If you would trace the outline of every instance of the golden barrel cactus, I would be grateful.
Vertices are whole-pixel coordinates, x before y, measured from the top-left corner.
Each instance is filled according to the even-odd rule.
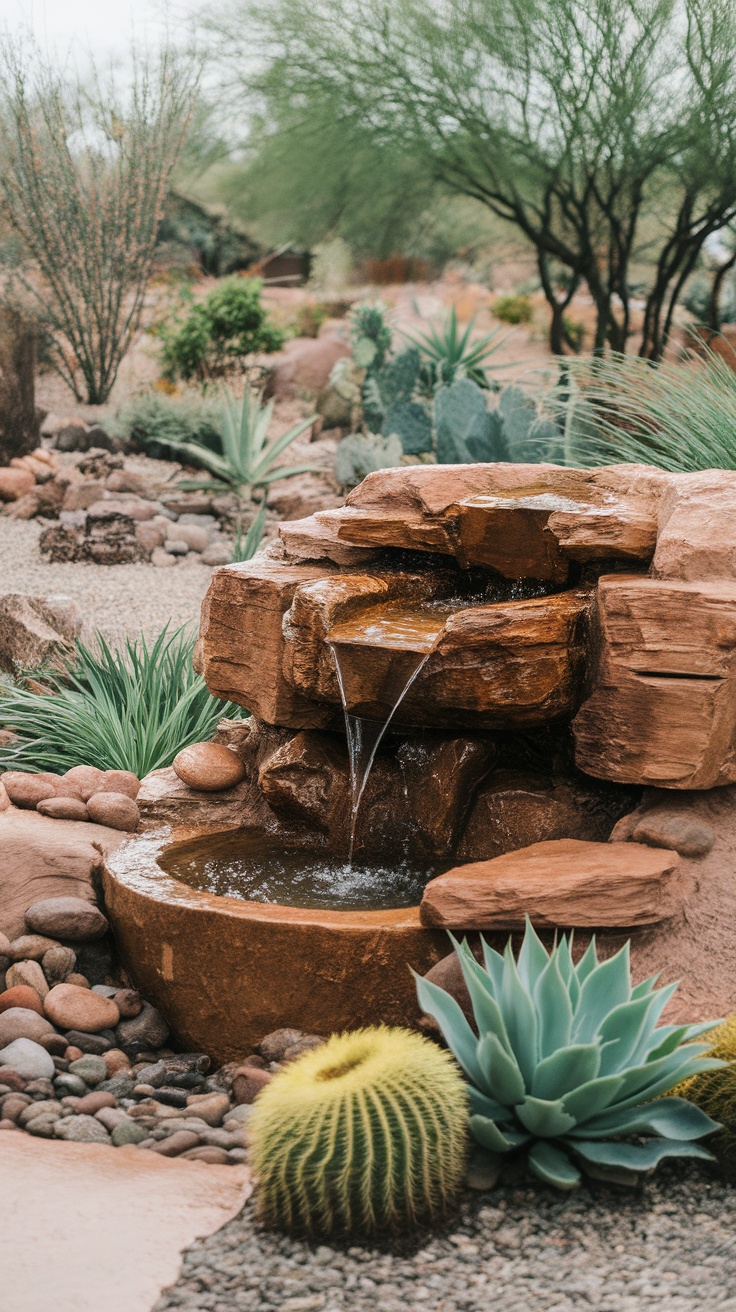
[[[455,1198],[463,1178],[467,1147],[468,1100],[464,1081],[451,1056],[423,1036],[400,1028],[374,1027],[333,1036],[327,1043],[284,1068],[258,1097],[250,1123],[251,1162],[258,1181],[257,1206],[263,1223],[298,1232],[329,1234],[403,1229],[440,1218]]]

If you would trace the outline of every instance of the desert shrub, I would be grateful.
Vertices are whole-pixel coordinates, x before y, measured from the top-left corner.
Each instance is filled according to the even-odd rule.
[[[503,322],[513,325],[526,324],[531,322],[533,315],[533,307],[529,296],[519,294],[499,295],[493,303],[492,310],[495,317]]]
[[[258,1096],[250,1123],[252,1166],[259,1182],[257,1205],[262,1221],[291,1230],[328,1234],[400,1229],[441,1218],[456,1196],[464,1174],[467,1140],[467,1097],[461,1077],[449,1055],[423,1036],[399,1028],[377,1027],[333,1036],[325,1045],[285,1067]]]
[[[710,1044],[694,1041],[717,1024],[656,1026],[677,985],[656,989],[656,976],[632,988],[628,943],[612,958],[599,963],[594,937],[582,958],[574,965],[568,938],[564,935],[549,953],[528,921],[517,962],[510,938],[503,956],[482,941],[484,965],[478,964],[468,944],[453,941],[471,1001],[476,1033],[455,998],[428,980],[417,976],[418,999],[424,1011],[435,1017],[449,1046],[467,1076],[471,1105],[470,1130],[478,1144],[501,1159],[519,1153],[539,1180],[566,1191],[578,1187],[583,1173],[622,1184],[635,1184],[638,1173],[650,1171],[665,1157],[691,1157],[712,1160],[712,1154],[696,1141],[720,1127],[704,1112],[681,1097],[663,1097],[685,1078],[721,1069],[722,1062],[706,1055]]]
[[[162,343],[162,375],[172,381],[178,378],[205,382],[243,371],[253,354],[273,352],[280,349],[285,339],[284,331],[270,322],[266,310],[261,301],[262,283],[260,279],[235,276],[224,280],[200,302],[195,302],[189,294],[185,300],[186,312],[170,325],[161,325],[158,330]]]
[[[77,640],[75,652],[62,662],[61,670],[43,674],[43,692],[14,684],[0,687],[0,725],[11,726],[16,737],[8,744],[0,744],[0,769],[63,772],[74,766],[93,763],[103,769],[131,770],[140,778],[156,768],[168,767],[181,747],[211,737],[221,716],[242,717],[242,709],[212,696],[201,676],[195,673],[192,663],[195,636],[183,628],[171,632],[167,626],[152,642],[142,636],[114,650],[98,632],[91,647]]]
[[[185,396],[169,396],[157,391],[149,391],[136,396],[120,408],[107,426],[112,434],[133,449],[142,451],[153,458],[173,459],[172,443],[181,442],[198,445],[214,451],[220,450],[221,405],[218,399],[193,392]]]

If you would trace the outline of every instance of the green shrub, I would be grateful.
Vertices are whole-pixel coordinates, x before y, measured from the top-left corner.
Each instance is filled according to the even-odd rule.
[[[138,395],[121,407],[108,425],[112,434],[129,446],[157,459],[173,459],[172,443],[183,442],[200,446],[216,451],[221,450],[221,405],[217,400],[194,393],[180,397],[168,396],[154,390]]]
[[[429,980],[417,977],[418,1000],[424,1011],[435,1017],[449,1046],[468,1077],[471,1106],[470,1130],[479,1145],[500,1157],[520,1152],[537,1178],[566,1191],[578,1187],[582,1173],[624,1184],[634,1184],[639,1172],[652,1170],[664,1157],[693,1157],[711,1160],[713,1155],[695,1141],[720,1127],[702,1111],[681,1097],[661,1097],[685,1078],[721,1068],[721,1061],[704,1057],[709,1045],[692,1042],[718,1023],[656,1027],[662,1012],[677,986],[655,989],[655,977],[631,988],[628,943],[613,957],[599,964],[594,940],[576,965],[566,935],[549,954],[528,921],[517,963],[510,938],[503,956],[483,942],[484,967],[477,962],[467,942],[453,942],[471,1000],[477,1034],[454,998]]]
[[[171,633],[167,626],[150,644],[144,636],[127,642],[123,650],[112,650],[99,632],[92,648],[78,641],[74,655],[64,661],[60,672],[44,673],[43,682],[49,693],[28,690],[16,685],[0,687],[0,724],[12,727],[16,736],[11,743],[0,745],[0,769],[60,772],[81,764],[95,764],[101,768],[131,770],[140,778],[155,769],[169,766],[180,748],[211,737],[222,715],[241,717],[242,710],[212,696],[192,665],[194,635],[181,628]]]
[[[467,1144],[467,1094],[451,1057],[421,1035],[397,1028],[377,1027],[333,1036],[326,1044],[285,1067],[257,1097],[249,1125],[252,1167],[258,1180],[257,1206],[263,1222],[290,1230],[327,1234],[399,1229],[441,1218],[456,1196],[463,1178]]]
[[[285,332],[269,322],[267,312],[261,301],[262,283],[259,279],[233,276],[224,280],[200,302],[195,303],[190,296],[188,314],[171,326],[162,326],[158,331],[162,342],[162,369],[164,378],[206,381],[221,378],[230,373],[241,371],[252,354],[276,351],[284,344]]]
[[[531,322],[533,315],[533,307],[529,296],[508,294],[496,297],[491,307],[494,316],[501,321],[512,325],[527,324]]]

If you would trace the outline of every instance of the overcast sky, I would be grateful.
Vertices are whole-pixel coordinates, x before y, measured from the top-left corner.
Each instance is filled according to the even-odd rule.
[[[97,61],[103,62],[111,56],[124,58],[133,37],[140,43],[155,45],[159,43],[166,28],[167,18],[171,29],[175,30],[186,22],[186,16],[201,6],[200,0],[173,0],[167,5],[165,0],[0,0],[0,25],[15,33],[30,27],[42,45],[64,57],[70,53],[79,61],[90,51]]]

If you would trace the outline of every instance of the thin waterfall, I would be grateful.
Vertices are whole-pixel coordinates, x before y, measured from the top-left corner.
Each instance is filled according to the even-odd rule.
[[[360,805],[379,746],[396,712],[430,657],[432,648],[424,654],[406,682],[387,717],[370,743],[366,743],[366,720],[350,713],[347,699],[342,670],[337,649],[333,644],[329,643],[335,664],[345,723],[348,747],[351,785],[351,817],[348,868],[352,867],[357,822]]]

